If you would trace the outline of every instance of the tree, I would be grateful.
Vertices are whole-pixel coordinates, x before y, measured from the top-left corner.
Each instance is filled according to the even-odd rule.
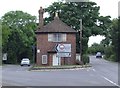
[[[118,55],[119,57],[119,49],[118,51],[119,47],[119,40],[118,42],[120,35],[120,29],[118,27],[119,23],[118,25],[118,19],[114,19],[112,25],[112,29],[110,33],[111,33],[111,37],[112,41],[113,49],[115,57],[115,59],[114,57],[115,61],[118,61],[119,60]]]
[[[120,17],[119,15],[118,22],[118,56],[117,56],[119,63],[120,61],[120,41],[119,43],[120,39]]]
[[[80,27],[80,21],[78,20],[82,19],[83,21],[83,40],[82,38],[83,53],[86,53],[88,47],[87,42],[88,44],[88,40],[90,36],[101,35],[106,35],[106,30],[109,29],[109,26],[111,22],[110,17],[111,16],[102,17],[104,16],[99,16],[99,11],[100,7],[94,2],[65,2],[67,3],[60,2],[56,2],[54,3],[44,10],[49,13],[50,17],[46,18],[45,17],[45,22],[46,24],[50,22],[52,20],[53,20],[55,12],[58,12],[59,14],[60,19],[64,22],[69,26],[77,31],[79,31]],[[77,35],[77,42],[76,40],[77,45],[76,48],[78,52],[80,48],[79,43],[79,33],[75,34]]]
[[[120,34],[119,23],[119,19],[113,19],[109,30],[106,31],[106,36],[105,40],[102,41],[101,44],[105,44],[104,45],[106,49],[105,50],[105,58],[109,60],[116,61],[120,60],[119,59],[119,54],[120,56],[119,51],[120,53],[119,46],[119,38]]]
[[[4,52],[6,49],[7,48],[7,42],[8,42],[8,39],[10,34],[9,26],[8,26],[4,24],[2,26],[1,30],[2,30],[2,47],[4,47],[4,48],[2,48],[4,53]],[[3,29],[3,30],[2,29]]]
[[[22,58],[25,57],[31,57],[32,53],[32,45],[35,44],[35,36],[34,32],[36,28],[36,18],[35,16],[31,16],[30,14],[22,12],[23,11],[11,11],[7,13],[1,18],[2,22],[2,32],[3,30],[2,34],[3,38],[2,42],[3,50],[3,54],[4,52],[6,53],[7,51],[8,55],[8,62],[11,63],[19,63]]]
[[[104,54],[104,46],[101,44],[93,43],[91,47],[88,47],[88,51],[86,51],[90,54],[96,54],[98,52],[102,52],[100,53]]]

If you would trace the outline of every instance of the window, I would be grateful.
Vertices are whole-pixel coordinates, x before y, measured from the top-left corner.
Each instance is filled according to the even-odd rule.
[[[57,42],[65,42],[66,40],[66,34],[60,33],[56,33],[52,34],[48,34],[48,41]]]
[[[42,55],[42,64],[47,64],[47,55]]]

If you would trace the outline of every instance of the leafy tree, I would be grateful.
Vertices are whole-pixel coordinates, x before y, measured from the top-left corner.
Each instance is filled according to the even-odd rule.
[[[120,64],[120,41],[119,43],[120,39],[120,17],[119,15],[118,22],[118,53],[117,51],[118,55],[117,57],[119,62]]]
[[[90,54],[96,54],[98,52],[102,52],[100,53],[104,54],[104,46],[101,44],[94,43],[94,45],[93,43],[91,47],[88,47],[87,53],[88,52]]]
[[[120,60],[119,59],[119,51],[120,53],[119,46],[119,38],[120,34],[119,23],[119,19],[113,19],[109,30],[106,31],[106,36],[105,40],[102,41],[101,44],[104,44],[105,48],[106,46],[105,53],[105,58],[109,60],[116,61]]]
[[[6,50],[5,48],[7,48],[7,44],[10,33],[9,26],[3,24],[1,29],[2,31],[2,47],[5,47],[3,49],[3,53],[5,49]],[[2,30],[3,29],[5,30]]]
[[[106,30],[109,29],[109,25],[110,25],[111,21],[110,18],[109,20],[110,16],[102,17],[104,16],[99,16],[99,11],[100,7],[94,2],[65,2],[67,3],[60,2],[56,2],[54,3],[44,10],[49,13],[50,17],[46,18],[45,17],[45,22],[46,24],[50,22],[52,20],[53,20],[55,12],[58,12],[59,14],[60,19],[72,28],[76,30],[77,31],[79,31],[80,27],[80,21],[78,20],[82,19],[83,21],[83,40],[82,38],[83,53],[86,53],[86,51],[88,47],[87,42],[88,44],[88,40],[90,36],[101,35],[106,35]],[[80,48],[79,43],[79,33],[75,34],[77,35],[77,42],[76,40],[77,45],[76,48],[78,52]]]
[[[36,27],[36,18],[35,16],[31,16],[30,14],[22,12],[23,11],[11,11],[7,13],[2,17],[1,21],[2,19],[2,29],[3,33],[2,31],[3,41],[2,39],[3,43],[2,42],[3,49],[3,53],[6,52],[8,53],[8,62],[11,63],[16,63],[20,62],[20,60],[24,57],[31,57],[32,53],[32,48],[31,48],[34,43],[35,45],[35,36],[34,31]]]
[[[1,19],[0,20],[0,59],[1,57],[0,62],[0,66],[2,63],[2,30]]]
[[[118,19],[114,19],[112,25],[112,29],[110,33],[111,33],[111,37],[112,41],[113,49],[115,57],[115,61],[118,61],[119,52],[118,47],[119,49],[119,41],[118,40],[120,36],[120,29],[118,27],[119,23],[118,25]]]

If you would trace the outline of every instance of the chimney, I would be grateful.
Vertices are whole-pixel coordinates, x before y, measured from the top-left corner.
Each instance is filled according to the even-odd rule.
[[[55,16],[54,19],[59,19],[58,12],[55,12]]]
[[[44,10],[41,6],[39,12],[38,10],[39,14],[39,28],[43,27],[44,23],[43,14],[44,14]]]

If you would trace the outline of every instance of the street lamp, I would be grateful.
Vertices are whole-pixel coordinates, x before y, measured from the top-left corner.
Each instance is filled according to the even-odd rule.
[[[79,29],[80,33],[80,57],[81,61],[83,61],[82,58],[82,19],[80,19],[80,31]]]

